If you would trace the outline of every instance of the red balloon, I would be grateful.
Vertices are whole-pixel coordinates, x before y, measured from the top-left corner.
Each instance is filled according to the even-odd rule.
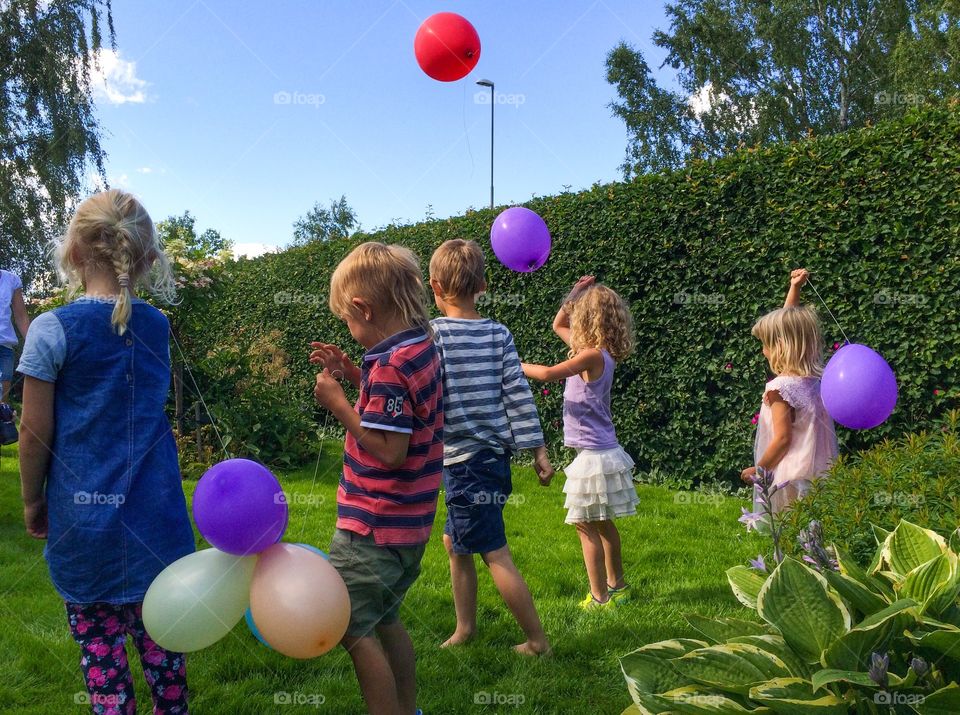
[[[479,60],[481,47],[478,33],[471,23],[460,15],[449,12],[440,12],[429,17],[422,24],[415,35],[414,50],[418,64],[427,75],[436,80],[447,82],[459,80],[471,72]]]

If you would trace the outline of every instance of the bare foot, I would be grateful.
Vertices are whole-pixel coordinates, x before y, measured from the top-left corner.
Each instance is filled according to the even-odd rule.
[[[445,648],[453,646],[463,645],[473,638],[473,632],[465,632],[455,631],[447,640],[440,645],[441,648]]]
[[[513,646],[513,650],[518,654],[529,657],[542,657],[549,656],[552,652],[548,642],[544,641],[541,643],[535,643],[531,641],[527,641],[519,645]]]

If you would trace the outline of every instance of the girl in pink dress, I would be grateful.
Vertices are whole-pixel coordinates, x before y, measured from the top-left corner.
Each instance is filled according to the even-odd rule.
[[[760,340],[771,370],[777,376],[766,383],[759,416],[754,453],[754,465],[742,471],[741,479],[752,484],[759,466],[772,473],[776,489],[771,500],[774,513],[782,511],[808,491],[814,479],[823,476],[837,455],[837,443],[833,421],[826,411],[820,396],[820,377],[823,371],[822,340],[816,313],[812,308],[800,305],[800,291],[809,274],[804,268],[792,271],[790,288],[783,308],[770,312],[759,319],[753,327],[752,335]],[[755,511],[759,508],[755,497]]]

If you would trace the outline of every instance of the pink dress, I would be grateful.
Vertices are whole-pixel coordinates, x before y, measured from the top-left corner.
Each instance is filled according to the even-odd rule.
[[[805,494],[809,489],[814,479],[823,476],[837,456],[838,450],[833,420],[826,411],[820,396],[820,380],[815,377],[779,376],[766,383],[759,417],[754,450],[754,463],[760,460],[773,436],[773,416],[769,401],[769,393],[777,390],[782,398],[794,411],[790,445],[786,454],[773,470],[774,482],[778,489],[772,499],[774,511],[779,512]]]

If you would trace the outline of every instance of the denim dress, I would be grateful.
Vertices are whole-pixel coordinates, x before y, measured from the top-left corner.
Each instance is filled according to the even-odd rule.
[[[52,311],[63,330],[55,380],[55,428],[46,486],[49,526],[45,555],[55,588],[67,602],[124,604],[142,601],[150,582],[170,563],[194,551],[195,545],[182,486],[175,441],[164,410],[170,383],[169,324],[163,313],[146,303],[135,300],[126,333],[117,335],[111,324],[112,303],[84,298]],[[43,345],[28,339],[19,369],[23,374],[39,373],[35,366],[44,362]]]

